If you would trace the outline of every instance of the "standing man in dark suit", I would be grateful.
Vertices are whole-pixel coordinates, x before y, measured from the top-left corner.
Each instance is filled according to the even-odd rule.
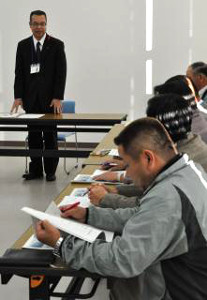
[[[47,17],[44,11],[37,10],[30,13],[30,27],[33,34],[32,36],[19,42],[17,49],[16,60],[14,90],[14,95],[15,99],[11,111],[17,111],[19,106],[22,106],[26,113],[61,113],[62,109],[61,101],[64,96],[66,77],[66,60],[63,42],[46,34]],[[29,133],[28,137],[29,149],[57,149],[57,133],[54,126],[47,127],[28,126]],[[42,157],[31,157],[29,169],[29,173],[22,176],[27,180],[30,180],[43,177],[43,168]],[[58,158],[53,157],[51,158],[43,158],[45,172],[47,181],[53,181],[56,179],[55,174],[58,163]]]

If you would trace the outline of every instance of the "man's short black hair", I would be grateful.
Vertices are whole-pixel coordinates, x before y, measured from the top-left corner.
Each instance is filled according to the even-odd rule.
[[[192,92],[188,85],[182,80],[177,80],[173,81],[169,81],[165,83],[154,87],[154,93],[155,95],[162,94],[173,93],[181,96],[185,96],[191,94]]]
[[[189,84],[185,75],[178,75],[173,77],[172,77],[165,82],[165,83],[154,87],[154,95],[169,94],[174,94],[182,96],[191,106],[191,107],[194,111],[197,107],[196,104],[196,100],[194,95],[188,84]],[[196,95],[197,93],[194,87],[195,93]],[[192,83],[193,87],[195,86]]]
[[[171,137],[174,142],[185,139],[191,130],[192,116],[193,112],[189,103],[182,97],[178,95],[174,94],[161,94],[163,95],[156,96],[152,98],[148,101],[146,113],[148,117],[153,117],[157,119],[164,125]]]
[[[191,67],[193,71],[198,68],[204,66],[205,64],[205,63],[200,61],[198,62],[193,63],[188,67]]]
[[[146,149],[154,151],[158,153],[163,157],[167,157],[169,152],[172,153],[173,143],[167,131],[161,123],[156,118],[150,118],[146,117],[148,118],[143,118],[136,120],[131,123],[126,127],[124,129],[114,140],[115,144],[123,147],[124,151],[134,159],[138,158],[142,150]]]
[[[205,65],[199,67],[194,70],[194,74],[198,75],[201,74],[205,76],[207,76],[207,64],[203,64]]]
[[[36,11],[32,11],[30,14],[30,24],[32,20],[32,16],[34,15],[38,15],[39,16],[44,15],[47,23],[47,16],[45,12],[41,10],[34,10]]]

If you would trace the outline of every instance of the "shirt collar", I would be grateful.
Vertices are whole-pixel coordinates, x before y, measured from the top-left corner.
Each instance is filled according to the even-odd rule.
[[[186,154],[179,153],[173,157],[159,172],[156,176],[154,180],[152,182],[146,189],[143,193],[143,196],[148,193],[149,190],[154,186],[165,178],[170,174],[171,174],[179,169],[184,167],[187,163],[189,160],[188,155]]]
[[[158,174],[159,174],[166,170],[172,165],[180,159],[183,155],[182,153],[179,153],[177,154],[163,167]]]
[[[199,95],[201,98],[201,100],[203,95],[207,89],[207,85],[205,86],[201,89],[199,91]]]
[[[42,49],[46,36],[46,32],[43,37],[42,36],[41,40],[38,41],[34,36],[33,34],[33,40],[35,48],[36,50],[36,46],[39,41],[41,45],[41,49]]]

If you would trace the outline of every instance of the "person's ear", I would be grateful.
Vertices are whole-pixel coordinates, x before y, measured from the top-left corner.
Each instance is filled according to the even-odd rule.
[[[150,162],[151,158],[149,154],[147,153],[146,152],[147,161]]]
[[[153,161],[154,156],[152,151],[150,150],[144,150],[144,155],[148,165],[152,163]]]

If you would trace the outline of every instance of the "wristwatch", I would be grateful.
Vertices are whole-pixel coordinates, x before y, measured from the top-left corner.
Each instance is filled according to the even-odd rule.
[[[58,257],[61,257],[61,249],[62,243],[64,240],[63,236],[62,238],[61,236],[57,241],[55,245],[53,250],[53,254]]]

